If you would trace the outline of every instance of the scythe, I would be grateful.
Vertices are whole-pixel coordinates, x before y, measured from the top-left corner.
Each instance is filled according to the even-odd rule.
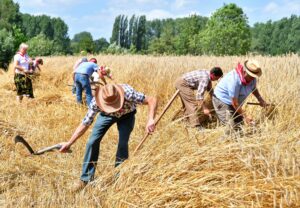
[[[56,144],[52,146],[46,147],[37,151],[34,151],[32,147],[29,144],[22,136],[18,135],[14,138],[14,140],[15,144],[20,143],[22,143],[24,145],[31,155],[40,155],[46,152],[51,151],[57,149],[55,150],[59,150],[62,146],[61,144]],[[72,152],[70,149],[68,152]]]

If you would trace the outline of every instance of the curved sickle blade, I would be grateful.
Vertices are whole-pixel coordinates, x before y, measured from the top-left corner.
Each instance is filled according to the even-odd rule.
[[[21,143],[27,148],[30,153],[30,154],[34,154],[34,150],[32,148],[28,143],[22,136],[18,135],[14,138],[14,140],[15,144],[19,142]]]

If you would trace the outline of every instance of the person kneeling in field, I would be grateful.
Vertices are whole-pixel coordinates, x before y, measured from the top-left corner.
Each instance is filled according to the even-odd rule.
[[[73,191],[82,190],[89,181],[93,180],[95,172],[96,164],[98,160],[100,148],[100,143],[107,130],[115,123],[117,123],[119,134],[119,142],[116,155],[115,167],[119,165],[128,158],[128,145],[129,137],[134,127],[136,108],[136,104],[141,104],[148,105],[149,107],[148,121],[146,125],[146,132],[153,132],[155,128],[154,118],[157,104],[157,101],[155,97],[147,96],[144,94],[135,90],[130,86],[126,84],[122,84],[118,85],[114,84],[108,84],[103,87],[96,90],[96,95],[92,100],[87,113],[81,124],[77,128],[68,142],[64,143],[59,152],[66,152],[76,140],[84,134],[93,121],[97,113],[100,112],[86,146],[85,154],[82,169],[82,173],[79,181],[74,186]]]
[[[244,62],[244,65],[238,64],[236,68],[225,75],[223,79],[219,82],[215,88],[213,98],[213,105],[216,112],[218,118],[222,124],[226,124],[230,128],[227,130],[239,130],[244,121],[250,125],[254,123],[252,118],[243,111],[242,106],[246,98],[252,93],[257,99],[262,107],[266,107],[267,105],[263,98],[261,96],[257,88],[257,79],[262,75],[262,71],[257,61],[253,60],[248,60]]]
[[[41,71],[40,65],[43,65],[43,59],[39,58],[33,58],[31,62],[29,64],[29,69],[30,67],[29,72],[30,73],[32,74],[37,73],[37,69],[38,69],[40,73]]]
[[[179,94],[182,101],[183,106],[185,110],[184,114],[189,118],[190,126],[195,127],[202,129],[200,119],[198,113],[198,109],[203,109],[204,115],[211,117],[211,112],[205,104],[204,99],[204,95],[205,91],[209,91],[212,96],[212,81],[215,81],[224,75],[220,67],[213,67],[210,71],[206,70],[197,70],[189,72],[185,74],[181,77],[177,79],[175,84],[177,89],[179,90]],[[198,90],[195,98],[194,90]]]

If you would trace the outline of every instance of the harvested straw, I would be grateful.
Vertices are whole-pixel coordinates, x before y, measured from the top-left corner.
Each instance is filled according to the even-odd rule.
[[[24,132],[16,127],[15,125],[11,124],[8,122],[1,120],[0,121],[0,134],[3,136],[11,138],[16,135],[24,135]]]
[[[265,57],[255,56],[264,71],[258,86],[261,93],[267,101],[277,101],[275,117],[265,115],[261,107],[247,106],[247,112],[259,122],[258,131],[241,137],[225,137],[223,127],[216,122],[210,123],[215,127],[201,132],[185,127],[179,119],[171,121],[176,111],[180,109],[181,103],[178,98],[159,123],[155,132],[144,144],[142,150],[128,160],[117,169],[113,168],[118,137],[116,126],[110,129],[101,143],[101,155],[97,168],[95,181],[82,192],[75,194],[70,192],[69,188],[80,175],[85,143],[88,138],[89,131],[72,146],[73,154],[59,154],[51,153],[36,157],[25,157],[15,150],[13,142],[1,134],[0,138],[0,206],[11,207],[300,207],[299,195],[300,191],[300,107],[300,88],[299,75],[296,70],[300,65],[299,56]],[[17,129],[21,129],[26,133],[29,143],[34,147],[47,146],[68,140],[86,113],[86,108],[75,105],[75,100],[66,84],[71,76],[72,65],[79,57],[47,57],[40,77],[34,85],[35,101],[34,105],[13,102],[15,98],[15,92],[2,88],[5,84],[14,82],[10,68],[10,73],[0,76],[0,93],[6,95],[0,99],[1,120],[8,121]],[[106,56],[95,57],[104,64],[111,67],[116,83],[128,83],[140,91],[150,95],[156,95],[159,100],[159,113],[175,91],[174,82],[176,78],[185,72],[197,69],[209,69],[217,64],[227,71],[235,67],[236,63],[249,57],[165,57],[131,56]],[[136,123],[129,145],[131,154],[143,136],[147,115],[147,107],[140,106],[136,115]],[[114,177],[118,171],[120,176]],[[249,128],[245,125],[245,131]]]

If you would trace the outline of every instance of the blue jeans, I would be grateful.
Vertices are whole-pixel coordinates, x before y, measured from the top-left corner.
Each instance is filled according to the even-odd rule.
[[[76,95],[76,86],[75,81],[72,86],[72,90],[70,91],[72,91],[72,95]]]
[[[98,117],[93,128],[92,132],[86,145],[86,149],[82,169],[82,173],[80,179],[86,182],[93,180],[98,159],[100,151],[100,143],[103,137],[109,128],[116,122],[119,134],[119,139],[115,163],[115,167],[119,165],[128,158],[128,143],[130,135],[134,127],[135,119],[135,115],[136,111],[130,113],[126,114],[119,118],[105,115],[101,113]]]
[[[84,74],[82,74],[76,73],[75,76],[76,94],[76,96],[77,102],[82,104],[82,91],[84,90],[86,94],[86,103],[89,107],[89,105],[92,99],[92,92],[88,75]]]

